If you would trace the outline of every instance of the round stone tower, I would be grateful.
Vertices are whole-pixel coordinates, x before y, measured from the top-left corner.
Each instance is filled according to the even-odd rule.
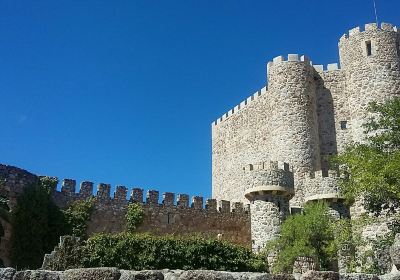
[[[293,173],[290,169],[288,163],[270,162],[265,162],[252,165],[252,163],[243,168],[245,173],[246,183],[245,197],[250,201],[252,247],[256,253],[261,250],[269,240],[275,239],[279,235],[281,223],[289,214],[289,199],[293,196],[294,192]]]
[[[309,60],[303,56],[299,59],[299,56],[291,53],[286,61],[282,56],[276,57],[273,61],[268,63],[268,90],[270,94],[268,98],[270,101],[268,110],[271,117],[270,126],[270,131],[271,135],[269,144],[270,158],[276,159],[280,161],[287,162],[292,165],[294,169],[295,186],[295,196],[291,202],[291,206],[302,207],[304,194],[303,189],[305,175],[315,170],[319,170],[321,165],[320,156],[318,126],[316,103],[316,73]]]
[[[363,31],[358,27],[351,30],[346,34],[341,37],[339,44],[340,61],[342,70],[345,72],[346,82],[346,91],[348,98],[350,113],[349,127],[352,133],[353,141],[359,142],[364,140],[362,124],[364,123],[368,115],[366,111],[369,102],[374,101],[380,102],[396,94],[400,94],[400,58],[399,33],[397,28],[390,24],[382,23],[380,28],[374,23],[365,25],[365,30]]]

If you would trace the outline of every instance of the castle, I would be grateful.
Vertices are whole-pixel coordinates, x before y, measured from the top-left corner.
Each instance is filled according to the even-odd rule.
[[[158,191],[150,190],[144,200],[143,189],[134,188],[127,199],[128,188],[117,185],[114,195],[110,197],[111,185],[99,183],[95,197],[95,210],[88,224],[88,235],[100,232],[118,232],[124,230],[124,219],[128,202],[142,203],[145,213],[145,221],[138,231],[160,234],[183,234],[198,233],[221,238],[252,247],[256,251],[262,249],[268,241],[278,236],[281,223],[288,215],[298,213],[306,202],[323,200],[329,203],[332,215],[339,218],[357,214],[358,208],[354,208],[352,214],[343,204],[336,182],[338,173],[329,169],[328,156],[339,153],[351,142],[364,141],[362,126],[368,116],[366,108],[370,101],[381,101],[400,93],[400,32],[391,24],[382,23],[380,27],[375,24],[367,24],[364,31],[357,26],[339,39],[340,64],[329,64],[326,69],[321,65],[313,65],[309,58],[295,54],[275,57],[267,66],[268,87],[264,87],[212,123],[212,199],[208,199],[205,204],[202,197],[193,197],[190,204],[188,194],[178,194],[176,201],[174,193],[164,193],[160,204]],[[24,170],[12,166],[0,165],[0,178],[4,183],[0,185],[0,196],[7,198],[11,209],[16,206],[16,197],[27,187],[38,181],[39,177]],[[76,180],[64,179],[60,191],[53,190],[52,198],[59,207],[65,208],[72,202],[93,196],[93,182],[81,182],[80,189],[76,190]],[[0,217],[1,229],[0,258],[5,265],[9,265],[11,225]]]
[[[267,241],[279,232],[280,221],[289,214],[299,212],[305,202],[311,201],[324,200],[329,202],[334,213],[339,217],[348,216],[349,212],[340,201],[341,197],[336,184],[336,172],[329,169],[328,156],[342,152],[348,143],[363,141],[364,137],[362,126],[368,116],[366,108],[371,101],[381,101],[400,93],[400,32],[391,24],[382,23],[380,27],[376,23],[366,25],[364,30],[358,27],[351,30],[340,38],[339,44],[340,66],[336,63],[326,66],[314,65],[308,57],[290,53],[287,57],[279,56],[267,64],[267,74],[268,86],[263,88],[239,104],[212,123],[212,189],[214,198],[245,202],[251,201],[251,224],[253,247],[262,248]],[[282,162],[280,167],[276,161]]]

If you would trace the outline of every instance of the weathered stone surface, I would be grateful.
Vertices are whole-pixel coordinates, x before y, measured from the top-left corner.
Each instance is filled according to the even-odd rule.
[[[391,258],[393,263],[399,271],[400,269],[400,234],[397,234],[395,238],[395,241],[393,245],[391,246],[390,251]]]
[[[121,270],[121,275],[119,279],[122,280],[164,280],[164,274],[160,271],[150,271],[152,270],[146,271],[135,271]]]
[[[63,273],[62,278],[62,280],[99,280],[97,279],[106,280],[119,280],[121,273],[118,269],[114,268],[83,268],[81,269],[75,269],[67,270]]]
[[[16,272],[13,278],[13,280],[59,280],[63,279],[61,277],[62,273],[60,272],[55,271],[37,270],[28,270],[24,271],[20,271]]]
[[[381,280],[400,280],[400,272],[398,271],[394,271],[388,274],[383,275],[378,278]]]
[[[302,275],[301,280],[339,280],[339,275],[337,272],[327,271],[311,271],[311,270]]]
[[[11,280],[13,277],[16,271],[14,270],[16,269],[10,268],[0,268],[0,279],[3,280]]]
[[[354,273],[350,273],[348,274],[341,274],[340,276],[340,280],[379,280],[379,278],[377,275],[369,274]]]

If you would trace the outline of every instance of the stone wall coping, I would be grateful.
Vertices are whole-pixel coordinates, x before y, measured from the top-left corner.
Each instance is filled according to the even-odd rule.
[[[274,185],[261,185],[246,190],[245,193],[245,197],[250,200],[252,200],[255,196],[260,195],[270,194],[286,196],[293,196],[294,194],[294,188],[280,186]]]
[[[306,197],[305,198],[305,202],[314,201],[328,200],[331,201],[344,200],[344,196],[343,198],[339,193],[327,193],[323,194],[318,194]]]

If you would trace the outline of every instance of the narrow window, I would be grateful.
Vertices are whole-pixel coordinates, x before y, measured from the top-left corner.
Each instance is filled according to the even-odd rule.
[[[347,128],[347,121],[340,121],[340,126],[341,130],[346,130]]]
[[[172,223],[172,218],[173,218],[171,213],[168,213],[167,216],[167,223],[170,224]]]
[[[397,54],[400,58],[400,42],[398,42],[397,45]]]
[[[281,205],[279,201],[277,204],[278,207],[278,211],[281,212]]]
[[[371,56],[372,54],[372,46],[371,41],[367,41],[365,42],[366,46],[366,52],[367,56]]]

